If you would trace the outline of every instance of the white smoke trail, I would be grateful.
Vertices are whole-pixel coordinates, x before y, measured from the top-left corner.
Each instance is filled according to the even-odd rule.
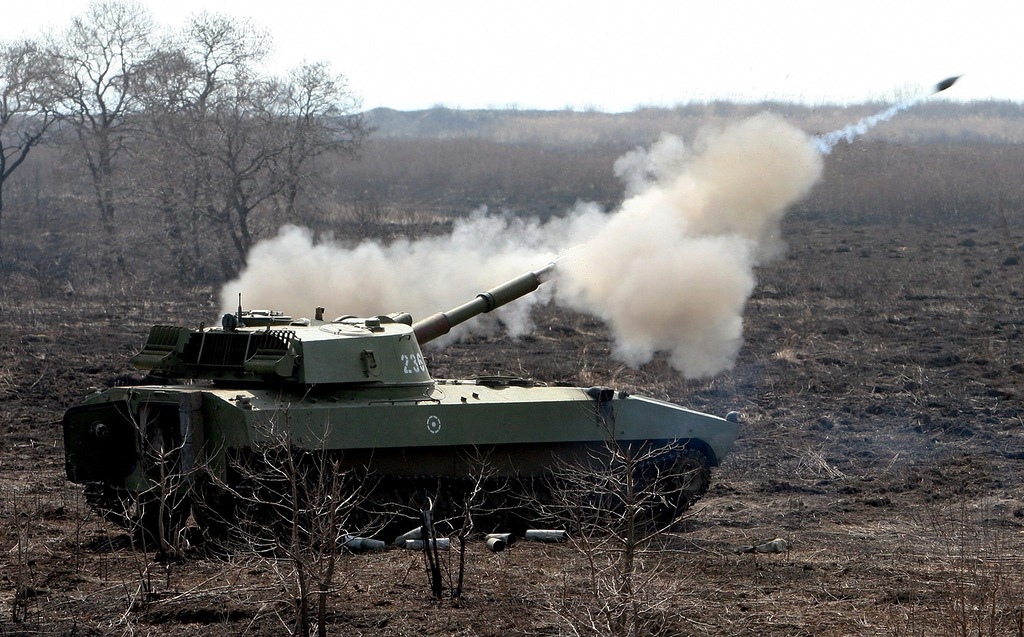
[[[678,138],[665,136],[650,148],[630,152],[616,163],[616,172],[626,180],[629,198],[613,213],[592,204],[579,204],[564,217],[545,223],[479,213],[456,224],[450,236],[396,242],[386,246],[369,240],[350,247],[338,242],[313,243],[311,232],[292,227],[252,248],[247,269],[222,289],[222,307],[230,311],[240,290],[248,307],[268,306],[302,314],[324,304],[335,314],[371,315],[404,310],[419,318],[459,304],[476,293],[551,261],[558,254],[570,254],[556,267],[554,282],[501,310],[499,316],[514,335],[528,330],[530,305],[546,299],[598,316],[608,324],[615,340],[614,356],[630,365],[642,365],[663,351],[673,366],[688,377],[706,377],[730,368],[742,343],[742,312],[754,286],[753,266],[780,252],[779,224],[787,208],[806,195],[822,174],[822,153],[810,137],[776,117],[764,114],[721,130],[702,133],[690,151]],[[494,328],[493,318],[466,322],[460,331]]]
[[[866,133],[878,124],[889,120],[899,113],[916,105],[928,97],[924,96],[896,104],[878,113],[863,118],[842,128],[817,136],[814,140],[819,151],[823,154],[830,154],[835,145],[844,140],[848,143],[852,143],[854,139]]]

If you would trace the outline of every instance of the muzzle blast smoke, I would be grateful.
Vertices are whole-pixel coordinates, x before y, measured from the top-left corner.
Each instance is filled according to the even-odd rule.
[[[824,158],[841,139],[851,142],[877,124],[926,99],[927,95],[903,102],[836,131],[813,137],[769,113],[700,133],[690,145],[668,134],[649,147],[632,150],[615,161],[614,171],[626,184],[626,199],[614,210],[580,202],[564,215],[545,221],[510,214],[491,215],[483,208],[454,223],[451,234],[398,240],[388,244],[368,239],[354,244],[331,240],[315,241],[312,231],[291,226],[253,247],[245,270],[222,290],[223,307],[231,309],[237,290],[244,290],[250,302],[293,312],[320,305],[362,317],[402,310],[419,317],[462,303],[468,295],[564,255],[568,257],[514,280],[513,292],[534,291],[490,314],[489,296],[505,298],[505,285],[440,318],[414,324],[420,340],[443,344],[471,333],[487,333],[502,327],[514,337],[531,331],[530,307],[549,301],[601,319],[613,337],[612,356],[630,366],[641,366],[662,352],[671,365],[689,378],[707,378],[733,366],[743,341],[743,311],[755,287],[755,267],[782,254],[781,221],[787,210],[809,193],[822,175]],[[950,88],[959,78],[951,76],[935,85],[935,93]],[[550,276],[554,285],[537,286]],[[461,324],[463,314],[475,319]]]

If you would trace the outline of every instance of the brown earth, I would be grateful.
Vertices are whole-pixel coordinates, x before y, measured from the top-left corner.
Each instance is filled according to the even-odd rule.
[[[709,381],[684,381],[660,360],[635,371],[610,360],[608,334],[597,321],[548,306],[536,312],[537,332],[516,342],[498,337],[460,344],[429,356],[436,377],[507,373],[581,385],[606,384],[719,414],[739,409],[747,420],[735,450],[714,473],[712,489],[645,565],[651,578],[640,600],[659,609],[665,633],[686,635],[1024,635],[1024,423],[1020,415],[1024,384],[1022,296],[1024,292],[1024,232],[1008,227],[847,226],[805,217],[786,223],[787,256],[759,271],[759,285],[746,314],[746,343],[734,369]],[[60,416],[92,387],[111,385],[135,374],[127,362],[153,323],[207,321],[216,309],[200,300],[61,297],[27,301],[1,296],[0,321],[0,635],[273,635],[290,633],[279,575],[267,563],[240,556],[213,558],[196,546],[179,562],[156,562],[153,554],[132,551],[126,534],[87,511],[78,487],[64,480]],[[432,600],[419,554],[394,551],[345,557],[329,603],[330,634],[422,635],[591,634],[584,620],[597,605],[584,594],[591,570],[575,544],[542,545],[520,542],[504,553],[489,553],[479,542],[469,545],[465,594],[459,602]],[[791,543],[782,553],[744,553],[739,548],[779,537]]]

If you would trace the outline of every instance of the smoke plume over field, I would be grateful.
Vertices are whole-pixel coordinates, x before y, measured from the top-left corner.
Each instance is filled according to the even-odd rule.
[[[286,225],[275,238],[258,243],[249,254],[248,265],[237,280],[225,284],[221,296],[224,310],[233,311],[239,291],[245,307],[283,310],[297,316],[311,316],[315,307],[325,306],[327,318],[343,315],[372,316],[407,310],[418,319],[465,302],[478,293],[523,272],[541,266],[557,257],[557,250],[545,247],[545,228],[533,220],[487,215],[485,208],[456,223],[450,235],[382,244],[369,240],[353,245],[329,240],[315,243],[310,230]],[[519,335],[529,328],[529,305],[551,297],[546,285],[532,295],[503,309],[501,317],[511,335]],[[468,323],[461,332],[493,330],[495,321],[490,316]]]
[[[501,311],[501,319],[513,335],[529,330],[529,308],[533,303],[549,300],[597,316],[608,324],[615,339],[614,356],[631,365],[640,365],[665,351],[674,367],[690,378],[712,375],[730,367],[742,343],[742,312],[755,284],[753,267],[780,252],[779,224],[787,208],[807,194],[822,174],[822,155],[813,139],[776,117],[764,114],[721,130],[703,132],[690,146],[668,135],[648,148],[627,153],[615,164],[616,173],[625,181],[627,198],[618,210],[605,211],[592,204],[579,204],[562,217],[545,223],[479,211],[456,225],[450,236],[400,241],[385,246],[369,240],[356,245],[328,241],[314,244],[310,232],[293,226],[253,248],[246,271],[223,288],[222,303],[226,310],[234,309],[236,292],[242,292],[246,307],[270,307],[308,316],[316,305],[328,306],[328,314],[371,315],[405,310],[420,318],[468,300],[476,293],[560,257],[553,281]],[[469,329],[493,329],[494,321],[470,321]]]
[[[709,376],[729,367],[742,344],[742,311],[754,287],[754,265],[780,252],[779,225],[787,207],[806,195],[822,174],[822,159],[806,135],[773,116],[761,115],[726,129],[704,134],[691,153],[679,148],[669,154],[663,150],[677,141],[666,138],[647,151],[621,159],[617,167],[644,166],[643,174],[631,171],[631,196],[573,251],[560,276],[557,296],[562,302],[605,319],[614,333],[616,356],[633,366],[649,361],[657,350],[669,353],[672,365],[689,377]]]

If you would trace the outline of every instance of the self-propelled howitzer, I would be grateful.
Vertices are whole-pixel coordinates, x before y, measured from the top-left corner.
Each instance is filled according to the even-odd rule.
[[[448,380],[431,378],[420,347],[465,321],[535,291],[553,271],[553,263],[482,293],[463,305],[414,323],[407,313],[362,318],[347,316],[325,321],[320,307],[313,318],[295,320],[274,311],[241,311],[223,316],[221,327],[192,329],[157,324],[133,364],[167,380],[162,384],[115,387],[89,395],[83,404],[67,410],[63,420],[67,478],[86,485],[87,501],[110,519],[154,536],[179,528],[193,511],[198,524],[212,534],[224,533],[232,519],[244,473],[236,468],[277,443],[290,451],[330,457],[334,470],[352,470],[371,478],[380,492],[411,499],[433,496],[441,484],[450,492],[474,470],[470,459],[486,458],[488,476],[534,486],[569,461],[598,456],[611,445],[670,449],[658,457],[657,475],[674,471],[685,478],[667,515],[683,509],[707,491],[710,468],[720,463],[738,435],[737,418],[721,418],[605,387],[550,387],[527,379],[500,377]]]

